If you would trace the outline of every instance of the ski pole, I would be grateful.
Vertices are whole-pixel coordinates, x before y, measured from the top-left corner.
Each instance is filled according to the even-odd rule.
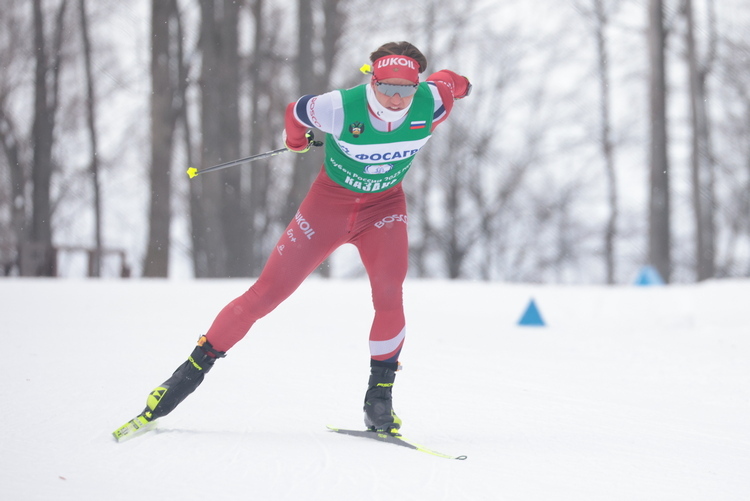
[[[200,170],[194,167],[187,168],[187,174],[191,179],[199,175],[223,169],[237,165],[253,161],[271,157],[282,153],[289,150],[286,148],[280,148],[278,149],[240,159],[235,160],[209,167]]]

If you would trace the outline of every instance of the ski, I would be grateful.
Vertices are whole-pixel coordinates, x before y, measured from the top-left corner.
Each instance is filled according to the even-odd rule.
[[[157,423],[156,420],[148,421],[142,416],[137,416],[137,417],[129,421],[125,424],[114,431],[112,434],[117,442],[122,442],[141,435],[155,428]]]
[[[328,425],[327,428],[331,431],[341,434],[371,439],[404,447],[422,452],[439,457],[450,459],[463,460],[467,459],[467,455],[462,455],[456,456],[443,453],[429,449],[410,440],[398,433],[391,433],[366,430],[359,430],[338,428]]]

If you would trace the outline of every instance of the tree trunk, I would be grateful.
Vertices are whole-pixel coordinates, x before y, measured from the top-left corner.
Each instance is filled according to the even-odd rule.
[[[11,268],[16,267],[20,275],[21,244],[27,240],[27,198],[26,191],[27,179],[25,174],[28,166],[21,161],[17,136],[10,118],[6,116],[4,109],[0,106],[0,137],[9,167],[10,180],[11,224],[12,233],[11,244],[15,249],[15,254],[12,265],[7,265],[5,272],[9,273]]]
[[[61,44],[63,17],[67,1],[63,0],[57,13],[55,37],[57,43],[54,45],[56,52],[55,63],[51,65],[48,59],[47,48],[44,31],[44,17],[41,0],[33,0],[34,41],[36,50],[34,90],[33,155],[32,180],[33,185],[32,202],[31,231],[28,243],[22,251],[21,274],[27,276],[54,276],[56,272],[56,262],[52,243],[50,187],[53,167],[52,152],[59,80]]]
[[[269,38],[270,32],[267,28],[264,0],[255,0],[252,4],[252,12],[254,20],[254,52],[249,68],[249,82],[251,90],[250,109],[250,152],[259,153],[268,139],[268,127],[263,127],[270,122],[268,118],[269,108],[260,103],[270,100],[273,70],[273,63],[268,57],[264,57],[269,51],[271,42]],[[270,172],[269,161],[257,161],[249,171],[250,183],[248,202],[249,257],[248,270],[251,276],[259,276],[267,256],[267,249],[263,246],[270,221],[269,200]],[[278,139],[278,132],[274,139]]]
[[[238,158],[239,147],[238,70],[239,66],[237,21],[239,5],[231,0],[216,1],[201,0],[201,27],[200,48],[202,56],[202,64],[200,81],[201,93],[201,130],[202,136],[201,165],[207,166]],[[197,277],[212,277],[245,276],[248,264],[244,252],[248,246],[241,201],[241,169],[227,169],[213,175],[202,177],[191,183],[191,208],[195,270]]]
[[[170,50],[171,40],[170,27],[177,14],[175,0],[152,0],[151,32],[152,36],[151,53],[151,73],[152,89],[150,101],[151,109],[151,163],[149,175],[150,188],[148,241],[143,270],[143,277],[167,277],[169,269],[171,214],[171,187],[170,178],[174,131],[176,122],[173,107],[178,89],[169,72],[174,60]]]
[[[692,141],[691,158],[692,197],[695,225],[696,276],[699,282],[715,276],[715,225],[714,221],[715,197],[713,166],[713,157],[710,144],[707,103],[706,78],[713,53],[709,52],[704,63],[700,62],[697,52],[692,0],[686,0],[684,5],[687,25],[686,36],[691,112]]]
[[[84,62],[86,77],[86,100],[87,122],[91,146],[91,155],[89,169],[91,176],[94,204],[94,227],[95,247],[89,267],[91,275],[98,278],[101,274],[101,261],[103,253],[102,234],[102,211],[101,194],[99,178],[98,147],[98,140],[96,124],[96,101],[94,89],[94,79],[92,69],[92,54],[85,0],[79,0],[79,9]]]
[[[649,236],[649,260],[651,265],[655,266],[663,279],[668,283],[671,277],[671,263],[669,169],[668,163],[666,109],[665,44],[666,38],[664,25],[662,0],[649,0],[649,23],[648,36],[650,71],[650,108],[651,130],[650,166]]]
[[[216,21],[221,39],[221,49],[219,53],[219,59],[221,79],[219,90],[221,99],[219,108],[221,125],[219,151],[226,160],[240,158],[239,71],[240,67],[238,19],[240,2],[233,0],[224,0],[223,16]],[[247,205],[243,199],[242,183],[246,169],[238,168],[225,170],[219,173],[223,183],[223,200],[221,216],[224,229],[224,244],[227,254],[226,268],[221,275],[229,277],[249,277],[250,258],[249,235],[247,228]]]
[[[609,208],[609,214],[606,225],[604,239],[606,284],[613,284],[615,280],[615,242],[617,235],[617,223],[619,211],[618,205],[617,180],[614,158],[614,149],[612,137],[610,112],[611,106],[609,94],[610,82],[607,42],[605,32],[608,22],[604,9],[603,0],[594,0],[595,28],[596,43],[598,58],[598,71],[600,102],[600,137],[599,141],[604,163],[607,186],[607,197]]]

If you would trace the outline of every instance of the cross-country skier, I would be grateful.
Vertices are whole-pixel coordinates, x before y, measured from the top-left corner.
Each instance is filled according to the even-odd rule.
[[[407,211],[401,183],[417,153],[429,140],[434,129],[449,116],[455,100],[468,96],[471,89],[468,79],[448,70],[437,71],[420,83],[419,76],[427,66],[426,57],[409,42],[391,42],[383,45],[370,55],[372,66],[363,70],[372,74],[369,82],[347,90],[337,90],[319,95],[306,95],[286,107],[284,145],[293,152],[304,153],[310,149],[313,137],[311,128],[326,133],[324,165],[294,217],[274,248],[260,276],[252,287],[221,310],[206,334],[201,337],[189,358],[163,384],[152,391],[143,412],[114,433],[118,439],[150,426],[155,419],[166,415],[199,386],[216,361],[245,336],[255,322],[270,312],[283,301],[339,246],[349,242],[357,247],[371,284],[375,314],[369,337],[371,359],[369,381],[364,400],[364,420],[368,429],[395,433],[402,424],[392,407],[392,389],[405,336],[405,322],[402,298],[402,285],[407,272]]]

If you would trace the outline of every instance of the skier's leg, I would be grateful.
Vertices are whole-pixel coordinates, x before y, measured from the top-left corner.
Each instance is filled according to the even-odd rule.
[[[187,361],[180,365],[170,378],[150,393],[147,402],[147,406],[142,415],[149,421],[167,415],[202,383],[204,376],[213,366],[217,358],[224,357],[227,350],[244,336],[256,320],[264,316],[290,295],[311,271],[315,269],[322,260],[308,261],[306,265],[304,260],[295,261],[289,260],[295,267],[280,266],[279,260],[272,254],[259,280],[244,294],[231,302],[220,311],[208,332],[194,349]],[[222,344],[221,349],[208,339],[215,339]],[[284,250],[285,257],[289,258],[292,252]],[[309,257],[313,252],[304,256]]]
[[[357,246],[371,285],[373,306],[375,313],[369,337],[371,360],[387,364],[396,364],[405,339],[405,319],[403,305],[403,286],[408,266],[408,242],[406,216],[387,216],[386,222],[382,222],[361,233],[353,243]]]
[[[245,336],[255,322],[269,313],[292,294],[301,284],[336,248],[345,243],[348,236],[347,230],[348,208],[345,204],[336,203],[336,197],[316,183],[272,251],[261,274],[253,286],[222,309],[207,332],[206,337],[216,349],[227,351]],[[337,190],[346,190],[338,186]]]
[[[163,384],[152,391],[148,398],[147,405],[142,416],[149,421],[168,414],[202,383],[205,374],[210,370],[217,358],[222,358],[231,347],[244,337],[255,321],[267,314],[293,293],[309,274],[339,245],[346,239],[346,226],[348,218],[345,205],[335,203],[335,198],[316,182],[301,205],[296,217],[292,220],[271,254],[258,280],[249,290],[223,308],[190,356]]]
[[[371,283],[373,304],[375,313],[370,335],[371,372],[364,403],[365,425],[371,429],[392,431],[401,427],[401,421],[393,410],[392,399],[392,389],[398,367],[398,361],[405,337],[405,323],[402,288],[408,265],[408,241],[404,206],[401,212],[391,212],[370,229],[362,233],[354,243],[358,248]]]

